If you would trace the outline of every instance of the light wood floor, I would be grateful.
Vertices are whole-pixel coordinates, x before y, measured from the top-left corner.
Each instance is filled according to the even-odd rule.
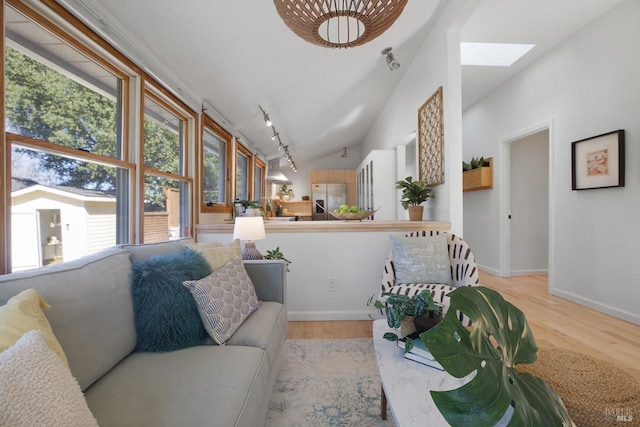
[[[480,283],[501,293],[503,297],[524,312],[539,347],[555,346],[587,354],[613,363],[630,371],[640,381],[640,326],[619,319],[561,298],[550,295],[547,291],[547,276],[542,275],[502,278],[480,272]],[[334,339],[367,338],[372,336],[372,321],[343,321],[289,322],[289,339]]]

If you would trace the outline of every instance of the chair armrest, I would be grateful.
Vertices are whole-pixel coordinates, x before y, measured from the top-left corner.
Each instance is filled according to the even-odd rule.
[[[287,292],[286,271],[286,264],[280,260],[244,260],[244,265],[247,272],[253,283],[259,300],[264,301],[268,301],[279,302],[285,305]]]

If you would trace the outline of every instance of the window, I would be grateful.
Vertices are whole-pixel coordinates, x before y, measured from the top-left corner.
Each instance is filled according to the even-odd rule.
[[[254,157],[254,164],[255,162],[254,171],[254,199],[260,201],[262,205],[266,202],[265,187],[266,168],[266,164],[262,161]]]
[[[203,115],[202,156],[201,165],[202,163],[202,212],[230,212],[231,195],[229,189],[229,169],[230,155],[232,144],[232,136],[208,117]]]
[[[10,200],[3,199],[2,203],[11,206],[11,271],[30,269],[57,262],[68,261],[129,240],[129,183],[136,166],[124,159],[123,114],[126,103],[124,88],[128,81],[127,76],[49,31],[48,27],[36,22],[30,12],[18,4],[19,10],[5,6],[5,130],[7,134],[4,155],[10,159]]]
[[[148,243],[171,240],[191,236],[191,216],[190,212],[191,182],[186,173],[186,140],[187,116],[173,103],[156,95],[148,87],[144,99],[143,148],[144,169],[143,206],[144,217],[142,242]]]
[[[249,200],[249,194],[250,170],[250,152],[240,144],[237,145],[236,160],[236,198],[242,200]]]

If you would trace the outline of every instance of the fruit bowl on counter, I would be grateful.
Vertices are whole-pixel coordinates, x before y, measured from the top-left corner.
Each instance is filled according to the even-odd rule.
[[[360,221],[374,214],[377,210],[372,211],[359,211],[355,213],[351,212],[329,212],[330,215],[337,219],[346,221],[353,220],[358,220]]]

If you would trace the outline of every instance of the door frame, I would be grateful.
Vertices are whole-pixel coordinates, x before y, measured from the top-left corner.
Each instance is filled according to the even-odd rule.
[[[554,151],[554,122],[551,118],[515,132],[500,139],[500,154],[503,161],[500,170],[499,212],[501,217],[499,223],[499,273],[501,277],[511,277],[511,226],[510,222],[511,208],[511,144],[533,134],[547,130],[549,135],[549,157],[548,161],[549,167],[549,185],[548,192],[549,202],[548,221],[549,225],[548,230],[548,277],[552,278],[553,264],[553,250],[552,239],[554,227],[553,220],[553,189]],[[551,287],[551,279],[549,279],[549,287]]]

